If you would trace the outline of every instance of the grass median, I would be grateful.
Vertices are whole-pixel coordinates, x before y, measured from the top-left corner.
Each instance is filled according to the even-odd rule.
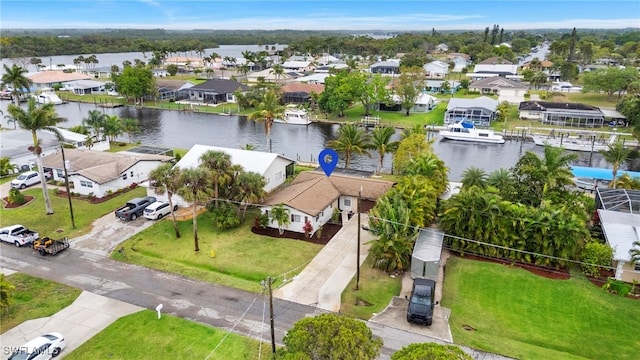
[[[163,315],[159,320],[155,312],[148,310],[144,310],[119,319],[71,353],[66,354],[65,359],[207,359],[214,360],[218,359],[235,360],[270,358],[271,349],[268,330],[264,332],[262,344],[256,340],[169,315]]]
[[[578,274],[568,280],[551,280],[518,268],[455,257],[451,257],[447,262],[442,306],[451,308],[450,326],[455,343],[520,359],[637,359],[640,340],[637,327],[640,322],[640,301],[612,295],[593,285]]]
[[[261,290],[260,281],[270,276],[276,278],[276,285],[285,277],[290,278],[302,270],[307,263],[321,250],[323,246],[299,240],[275,238],[253,234],[251,230],[255,213],[247,213],[246,220],[238,228],[227,230],[219,230],[214,226],[211,212],[206,212],[198,217],[198,235],[200,251],[196,254],[194,247],[192,219],[179,222],[181,238],[176,239],[172,221],[168,217],[131,238],[122,244],[125,252],[113,252],[112,258],[182,275],[201,280],[250,291],[257,292]]]

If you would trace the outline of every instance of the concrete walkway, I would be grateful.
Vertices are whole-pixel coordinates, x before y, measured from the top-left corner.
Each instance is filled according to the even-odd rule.
[[[295,277],[288,283],[275,291],[273,295],[279,298],[307,305],[316,306],[323,309],[339,313],[341,302],[341,294],[356,273],[357,245],[357,237],[358,223],[357,216],[353,216],[332,239],[323,248],[305,268],[302,272]],[[361,229],[360,266],[367,257],[370,245],[365,244],[374,239],[369,232]],[[361,224],[368,224],[368,215],[361,215]]]
[[[113,322],[119,318],[139,311],[144,308],[119,301],[85,291],[70,305],[52,316],[29,320],[11,329],[0,336],[0,342],[4,348],[18,347],[38,336],[51,332],[59,332],[63,334],[68,346],[61,352],[61,357],[63,357],[103,330]]]

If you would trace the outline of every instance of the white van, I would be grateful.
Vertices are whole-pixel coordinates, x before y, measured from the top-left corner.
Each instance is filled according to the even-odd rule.
[[[156,201],[145,208],[143,215],[145,218],[153,220],[158,220],[171,213],[171,208],[169,203],[161,201]],[[173,211],[178,211],[178,206],[174,204]]]
[[[40,183],[41,180],[38,172],[34,171],[29,171],[19,175],[17,178],[11,181],[11,187],[14,188],[24,189],[27,187]]]

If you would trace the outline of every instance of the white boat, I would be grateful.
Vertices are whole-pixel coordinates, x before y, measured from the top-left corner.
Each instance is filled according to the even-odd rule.
[[[505,141],[503,136],[494,133],[494,131],[490,129],[480,129],[475,127],[473,123],[465,121],[460,121],[456,123],[448,125],[446,130],[442,130],[439,132],[442,137],[446,139],[453,140],[471,142],[473,142],[503,144]]]
[[[50,103],[58,105],[59,104],[63,104],[63,102],[58,96],[53,89],[43,89],[41,93],[39,94],[34,95],[36,102],[42,104],[46,104]]]
[[[589,152],[593,151],[596,152],[602,150],[607,150],[609,144],[613,144],[617,140],[617,135],[613,134],[607,139],[598,138],[596,133],[586,135],[582,134],[575,136],[557,136],[531,135],[535,144],[540,146],[549,145],[555,147],[561,147],[567,150]]]
[[[297,108],[287,108],[284,113],[284,119],[277,119],[272,120],[276,123],[283,123],[295,125],[307,125],[312,122],[310,119],[306,110]]]

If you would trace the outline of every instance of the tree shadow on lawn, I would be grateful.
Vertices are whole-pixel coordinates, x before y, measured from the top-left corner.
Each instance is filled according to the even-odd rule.
[[[275,228],[252,227],[251,231],[256,234],[272,237],[289,239],[300,240],[316,244],[326,245],[342,227],[342,224],[328,223],[322,226],[321,236],[318,237],[318,231],[311,237],[307,236],[303,233],[301,233],[285,230],[281,236],[279,230]]]

